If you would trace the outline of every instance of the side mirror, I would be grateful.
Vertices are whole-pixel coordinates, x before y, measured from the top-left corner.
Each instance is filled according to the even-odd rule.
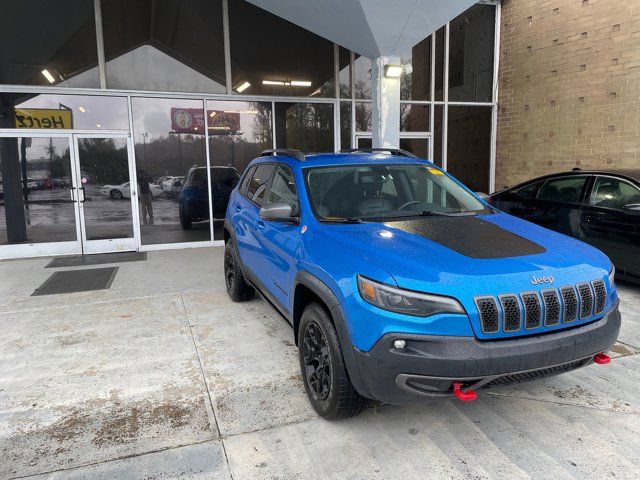
[[[476,195],[478,196],[485,201],[485,202],[490,203],[490,196],[484,192],[476,191]]]
[[[267,220],[294,223],[298,221],[298,217],[293,216],[293,209],[291,205],[284,203],[274,203],[264,206],[260,210],[260,218]]]
[[[624,205],[623,209],[624,213],[632,215],[636,215],[640,216],[640,203],[634,203],[630,204]]]

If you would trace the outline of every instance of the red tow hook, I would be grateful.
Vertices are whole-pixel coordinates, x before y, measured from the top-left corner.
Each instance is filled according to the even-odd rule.
[[[611,358],[607,355],[603,353],[599,353],[594,356],[594,362],[597,364],[602,365],[609,364],[611,360]]]
[[[460,400],[466,402],[473,401],[477,399],[477,395],[475,391],[471,390],[461,390],[462,383],[457,382],[453,384],[453,392],[456,397]]]

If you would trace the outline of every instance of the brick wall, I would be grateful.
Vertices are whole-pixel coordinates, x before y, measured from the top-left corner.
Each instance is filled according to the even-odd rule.
[[[618,167],[640,167],[640,0],[504,0],[502,4],[496,169],[496,189],[544,174],[568,170],[576,166],[583,168]]]

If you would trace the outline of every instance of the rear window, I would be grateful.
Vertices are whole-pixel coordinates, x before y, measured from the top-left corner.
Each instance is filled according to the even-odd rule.
[[[264,204],[264,197],[268,183],[274,169],[274,164],[260,164],[253,173],[250,180],[247,192],[247,197],[254,202],[260,205]]]
[[[572,176],[548,180],[541,188],[538,193],[537,198],[540,200],[544,200],[571,203],[578,203],[580,199],[582,191],[588,178],[587,176]]]

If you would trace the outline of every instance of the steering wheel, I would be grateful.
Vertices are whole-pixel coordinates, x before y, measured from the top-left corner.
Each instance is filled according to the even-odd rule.
[[[402,210],[411,205],[422,203],[421,201],[409,201],[400,206],[398,210]]]

